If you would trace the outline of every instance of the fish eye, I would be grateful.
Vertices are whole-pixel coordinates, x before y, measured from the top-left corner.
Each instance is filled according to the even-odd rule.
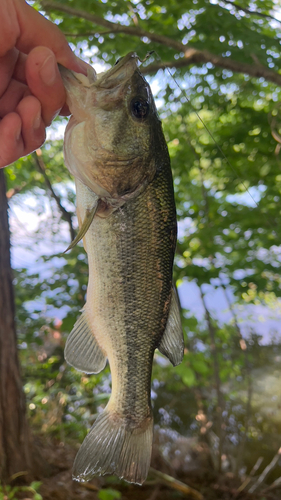
[[[144,120],[148,115],[149,111],[149,102],[144,99],[140,97],[135,97],[131,102],[131,109],[132,113],[136,118],[140,120]]]

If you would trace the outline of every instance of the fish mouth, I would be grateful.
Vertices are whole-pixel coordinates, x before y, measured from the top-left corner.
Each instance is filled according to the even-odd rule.
[[[134,52],[130,52],[125,56],[119,59],[112,68],[103,73],[97,74],[93,67],[89,66],[87,76],[72,71],[59,64],[58,67],[65,86],[67,90],[72,90],[73,85],[81,85],[87,88],[94,87],[105,89],[111,89],[129,80],[138,67],[138,63],[140,60],[139,56]]]
[[[130,52],[125,56],[119,59],[111,69],[104,73],[97,75],[97,79],[94,83],[95,87],[106,89],[112,89],[116,87],[121,84],[123,84],[129,80],[132,76],[134,72],[138,69],[138,63],[140,60],[138,56],[135,52]]]
[[[81,73],[77,73],[69,69],[58,63],[58,68],[64,84],[66,90],[71,92],[74,86],[81,85],[87,88],[91,87],[97,79],[97,74],[94,68],[90,64],[87,72],[87,76]]]
[[[113,108],[124,98],[130,81],[133,75],[138,69],[138,64],[140,60],[138,56],[135,52],[131,52],[119,59],[112,68],[103,73],[97,74],[95,70],[90,65],[87,76],[72,71],[59,64],[58,66],[65,87],[67,92],[67,103],[71,111],[75,116],[74,107],[79,108],[78,111],[80,114],[83,107],[85,112],[87,107],[87,96],[91,96],[91,105],[94,107],[100,107],[108,110]]]

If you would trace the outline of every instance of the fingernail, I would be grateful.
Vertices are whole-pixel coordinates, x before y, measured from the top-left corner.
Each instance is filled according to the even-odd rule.
[[[39,72],[39,73],[44,84],[50,86],[54,84],[56,79],[57,73],[57,68],[54,56],[50,55],[45,61],[42,66]]]
[[[84,73],[86,76],[90,66],[85,62],[76,56],[76,61],[80,68],[82,73]]]
[[[41,124],[41,111],[39,111],[34,119],[33,123],[33,127],[35,130],[39,129],[39,128]]]

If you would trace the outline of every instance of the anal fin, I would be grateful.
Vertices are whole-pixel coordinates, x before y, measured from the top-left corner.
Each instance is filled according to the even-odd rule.
[[[165,330],[158,347],[159,351],[169,359],[173,366],[180,364],[183,358],[184,350],[184,342],[181,322],[180,313],[180,307],[179,302],[175,288],[173,286],[172,290],[170,310]]]
[[[86,311],[82,309],[82,314],[78,319],[69,335],[66,343],[64,355],[67,362],[76,369],[88,373],[98,373],[103,370],[106,364],[106,357],[99,346],[88,323]]]

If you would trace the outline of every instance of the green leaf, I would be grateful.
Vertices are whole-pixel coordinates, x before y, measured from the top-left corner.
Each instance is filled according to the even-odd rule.
[[[192,366],[195,371],[204,376],[205,374],[206,376],[209,372],[209,368],[207,364],[204,360],[197,360],[195,359],[191,361]]]
[[[35,493],[33,498],[35,499],[33,500],[43,500],[43,498],[39,493]]]
[[[111,488],[109,488],[105,489],[99,490],[98,494],[98,498],[101,500],[111,500],[120,499],[121,497],[121,493],[117,490],[115,490]]]
[[[196,381],[194,370],[188,366],[185,366],[183,363],[175,368],[175,370],[181,378],[183,382],[186,386],[191,387],[195,385]]]

